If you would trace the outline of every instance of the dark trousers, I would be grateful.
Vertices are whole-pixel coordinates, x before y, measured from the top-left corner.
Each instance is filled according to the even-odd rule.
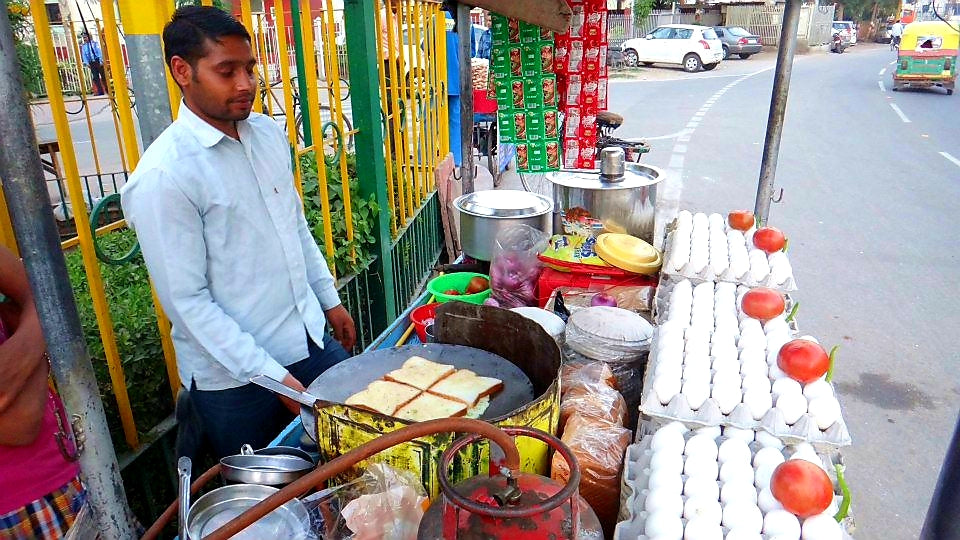
[[[96,95],[102,95],[106,93],[107,86],[103,66],[101,62],[97,61],[91,61],[88,65],[91,73],[91,77],[94,91]]]
[[[187,456],[194,460],[205,450],[211,451],[217,459],[239,453],[243,444],[249,444],[255,449],[264,448],[295,416],[283,404],[276,394],[251,383],[240,387],[215,391],[199,391],[191,380],[191,390],[181,389],[177,405],[177,418],[178,422],[177,449],[178,456]],[[326,370],[350,356],[330,335],[324,335],[322,350],[308,337],[308,358],[287,367],[288,371],[306,387]]]

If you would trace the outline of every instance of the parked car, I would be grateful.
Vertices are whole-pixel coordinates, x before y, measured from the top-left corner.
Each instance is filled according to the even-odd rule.
[[[848,45],[856,45],[856,32],[854,24],[852,21],[833,21],[833,27],[834,31],[839,31],[844,43]]]
[[[892,30],[893,24],[888,22],[883,30],[878,31],[875,40],[878,43],[890,43],[892,40]]]
[[[738,54],[741,59],[746,59],[762,50],[762,46],[760,37],[752,34],[741,27],[733,26],[717,26],[712,27],[722,43],[725,60],[732,54]]]
[[[723,45],[712,28],[697,25],[671,24],[658,27],[643,38],[636,38],[625,41],[621,47],[625,61],[628,66],[635,66],[639,63],[650,65],[657,63],[679,64],[686,72],[698,72],[701,67],[706,70],[711,70],[718,66],[723,58]]]

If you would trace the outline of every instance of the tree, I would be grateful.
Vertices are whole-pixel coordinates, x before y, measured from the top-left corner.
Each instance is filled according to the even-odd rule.
[[[17,57],[22,81],[27,92],[33,95],[41,94],[42,70],[38,50],[31,40],[32,28],[29,4],[24,0],[6,0],[6,13],[13,33],[15,44],[15,50]]]

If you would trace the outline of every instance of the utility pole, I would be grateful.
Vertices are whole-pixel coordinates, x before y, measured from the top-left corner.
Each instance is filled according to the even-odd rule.
[[[92,365],[86,350],[85,341],[55,223],[38,152],[30,114],[15,55],[3,53],[0,57],[0,102],[6,104],[0,122],[0,177],[20,251],[24,261],[51,360],[51,367],[80,448],[78,456],[82,477],[102,538],[124,540],[135,537],[132,514],[127,504],[119,468],[107,425]],[[14,51],[14,40],[8,17],[0,17],[0,51]],[[62,96],[52,95],[51,105],[54,115],[65,118]],[[48,88],[59,88],[59,80],[47,76]],[[34,0],[30,7],[43,9],[43,4]],[[45,33],[49,25],[38,25]],[[46,12],[39,16],[45,23]]]
[[[458,57],[459,61],[461,149],[462,155],[461,174],[463,194],[474,192],[475,165],[473,151],[473,128],[474,108],[471,59],[472,23],[470,19],[470,6],[461,2],[457,4],[456,22],[459,45]]]

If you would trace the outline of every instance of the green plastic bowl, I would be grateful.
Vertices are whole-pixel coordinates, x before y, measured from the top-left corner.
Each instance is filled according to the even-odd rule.
[[[428,282],[427,287],[428,291],[436,297],[437,302],[444,303],[450,301],[461,301],[476,304],[481,304],[491,295],[492,290],[488,288],[487,290],[473,294],[449,295],[442,292],[452,289],[460,291],[466,290],[470,280],[475,277],[483,277],[489,281],[489,276],[484,274],[469,272],[458,272],[442,275],[434,278]]]

